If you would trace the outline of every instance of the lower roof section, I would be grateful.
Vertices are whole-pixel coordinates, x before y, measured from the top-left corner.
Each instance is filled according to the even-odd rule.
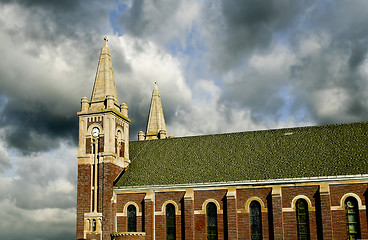
[[[131,164],[115,183],[115,188],[125,188],[149,186],[184,185],[215,183],[244,182],[264,182],[283,179],[313,179],[332,178],[338,176],[357,175],[368,174],[368,122],[358,123],[270,130],[175,138],[145,141],[130,142],[130,154]]]

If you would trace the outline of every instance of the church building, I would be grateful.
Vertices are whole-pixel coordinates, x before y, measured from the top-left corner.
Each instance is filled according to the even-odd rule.
[[[126,103],[119,104],[113,72],[110,51],[106,41],[102,48],[91,98],[84,97],[81,101],[81,109],[78,113],[79,127],[77,216],[76,229],[77,239],[114,240],[136,239],[145,240],[163,240],[272,239],[368,239],[367,211],[368,191],[368,122],[219,134],[185,137],[168,137],[163,110],[157,83],[154,86],[148,118],[146,132],[139,132],[137,141],[129,141],[129,126],[128,107]]]

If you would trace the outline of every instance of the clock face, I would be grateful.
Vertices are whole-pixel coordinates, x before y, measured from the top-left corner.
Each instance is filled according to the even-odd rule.
[[[95,126],[92,130],[91,135],[96,138],[97,137],[99,136],[99,129],[96,127]]]

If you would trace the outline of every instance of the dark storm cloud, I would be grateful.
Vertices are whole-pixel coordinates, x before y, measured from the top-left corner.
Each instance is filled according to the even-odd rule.
[[[368,101],[366,90],[368,86],[367,76],[362,67],[367,58],[368,34],[368,27],[366,23],[368,19],[366,12],[368,5],[367,1],[356,1],[352,2],[340,1],[333,1],[331,2],[319,2],[311,13],[308,20],[311,32],[307,34],[318,34],[321,38],[325,34],[327,39],[327,43],[323,44],[321,49],[308,56],[304,56],[300,54],[302,64],[295,65],[299,70],[293,73],[294,80],[299,82],[299,86],[301,90],[309,93],[314,93],[322,90],[339,89],[335,91],[340,94],[335,96],[336,104],[342,106],[335,114],[321,114],[320,103],[316,102],[313,95],[299,94],[305,98],[300,101],[312,106],[311,111],[318,123],[336,123],[356,121],[366,121],[368,118]],[[301,39],[307,35],[301,33],[297,38]],[[330,104],[333,110],[334,104]]]
[[[71,143],[76,144],[78,124],[75,113],[77,109],[71,109],[70,114],[61,115],[54,112],[45,103],[41,102],[28,101],[20,99],[15,100],[9,100],[3,112],[3,117],[1,120],[1,125],[7,129],[5,132],[5,139],[9,147],[13,147],[25,154],[29,154],[42,151],[46,151],[59,146],[60,139],[67,139],[72,141]]]
[[[29,7],[33,6],[42,7],[61,8],[62,10],[71,9],[79,5],[77,0],[65,0],[61,1],[57,0],[0,0],[0,3],[17,3]]]
[[[149,1],[145,0],[138,0],[133,2],[133,4],[130,10],[127,14],[122,15],[121,19],[121,23],[125,28],[127,32],[133,35],[140,37],[148,37],[162,31],[170,20],[171,17],[175,14],[178,9],[180,5],[180,1],[160,0]]]
[[[248,1],[223,0],[219,10],[221,13],[220,17],[212,17],[212,13],[213,9],[209,7],[206,13],[208,20],[207,25],[212,26],[208,28],[212,32],[210,49],[214,54],[212,60],[215,69],[219,70],[221,69],[226,70],[234,66],[238,66],[243,60],[243,58],[255,52],[263,52],[268,51],[270,46],[276,38],[283,34],[288,35],[288,28],[298,24],[298,19],[299,13],[308,8],[312,1],[305,2],[301,1],[286,0],[260,1],[256,0]]]
[[[264,121],[268,119],[281,119],[285,113],[297,118],[297,121],[311,120],[319,124],[364,121],[368,119],[367,75],[362,68],[367,59],[368,33],[366,8],[367,10],[367,1],[348,2],[344,1],[320,1],[316,2],[290,1],[248,1],[241,4],[235,1],[223,1],[220,9],[223,22],[217,30],[221,29],[224,33],[223,37],[218,31],[215,38],[215,31],[209,36],[213,39],[210,46],[213,51],[212,61],[214,68],[232,76],[225,84],[221,99],[221,103],[228,105],[236,104],[251,109],[253,121]],[[287,61],[270,75],[265,74],[270,64],[269,59],[264,60],[264,69],[252,67],[250,63],[257,57],[273,56],[273,52],[282,45],[290,49],[288,53],[291,61]],[[315,51],[310,50],[305,46],[308,41],[317,46]],[[278,76],[277,71],[283,71],[282,75]]]
[[[109,30],[109,13],[115,5],[114,1],[55,1],[29,1],[25,0],[13,1],[2,0],[0,6],[4,9],[8,8],[7,15],[12,11],[20,18],[14,18],[13,23],[6,19],[0,20],[0,29],[4,39],[9,38],[14,49],[13,51],[7,46],[2,46],[4,56],[9,56],[9,60],[2,63],[0,77],[0,95],[4,96],[8,101],[4,108],[0,119],[1,127],[5,129],[5,137],[6,145],[17,149],[24,154],[29,154],[41,151],[46,151],[59,146],[59,141],[65,139],[75,146],[77,134],[77,120],[76,113],[79,109],[79,99],[84,95],[91,92],[90,85],[86,91],[85,82],[92,82],[94,79],[77,79],[78,76],[85,77],[81,70],[90,69],[92,77],[98,60],[99,49],[103,41],[102,36]],[[63,74],[57,76],[53,73],[54,69],[47,69],[47,63],[42,63],[43,59],[47,55],[59,57],[75,68],[69,74],[66,69]],[[73,82],[74,87],[69,86],[57,88],[52,86],[52,82],[61,86],[64,79],[69,81],[70,77],[77,80]],[[68,89],[72,91],[69,99],[66,99]],[[82,61],[76,62],[77,56],[84,56],[84,58],[78,57]],[[55,68],[60,67],[55,62]],[[56,60],[51,58],[49,62]]]

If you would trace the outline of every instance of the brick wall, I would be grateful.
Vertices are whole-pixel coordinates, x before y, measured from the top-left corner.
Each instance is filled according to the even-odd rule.
[[[117,194],[116,212],[122,213],[124,205],[129,201],[134,201],[144,210],[143,217],[139,221],[145,221],[141,231],[146,231],[146,239],[153,239],[153,233],[157,239],[166,239],[166,216],[162,211],[164,203],[168,200],[175,201],[181,214],[176,216],[176,239],[206,239],[207,228],[206,223],[206,215],[202,208],[207,199],[215,199],[220,205],[217,218],[218,224],[218,239],[250,239],[250,221],[248,199],[255,198],[263,202],[262,221],[262,233],[264,239],[297,239],[297,227],[295,207],[292,201],[297,195],[305,195],[311,202],[311,208],[309,212],[310,239],[346,239],[346,223],[344,210],[331,210],[336,204],[340,204],[340,199],[345,193],[352,192],[361,197],[363,205],[365,205],[367,192],[367,184],[351,184],[347,185],[330,185],[330,191],[324,191],[321,195],[319,185],[299,186],[286,186],[281,188],[281,194],[275,191],[274,195],[271,187],[247,188],[237,189],[235,197],[231,195],[227,196],[227,189],[205,190],[194,190],[193,198],[189,197],[184,199],[185,191],[162,191],[155,193],[153,200],[149,199],[144,200],[146,193],[136,193]],[[367,227],[367,210],[362,208],[359,212],[362,238],[368,238]],[[118,230],[123,232],[126,228],[126,217],[118,217]]]
[[[331,202],[331,206],[336,207],[341,205],[341,200],[344,195],[352,193],[357,195],[361,201],[362,205],[366,205],[367,192],[368,184],[357,184],[335,185],[331,185],[330,188]],[[342,209],[338,210],[332,210],[333,234],[333,238],[347,238],[346,227],[345,211],[343,207]],[[368,238],[367,213],[366,209],[359,210],[361,238]]]
[[[142,216],[137,216],[137,231],[140,232],[144,232],[143,213],[144,209],[144,201],[145,193],[130,193],[126,194],[117,194],[116,212],[122,214],[124,206],[129,202],[133,202],[137,204],[139,208],[140,209],[137,209],[137,215],[139,215],[138,212],[139,211]],[[120,232],[127,232],[127,218],[125,215],[124,217],[120,216],[121,217],[117,217],[117,231]]]
[[[253,197],[259,198],[263,203],[268,212],[262,212],[262,237],[265,239],[269,239],[269,221],[268,206],[269,202],[268,200],[271,193],[272,188],[250,188],[248,189],[237,189],[237,209],[244,209],[250,207],[245,205],[249,199]],[[247,213],[238,213],[238,239],[251,239],[250,230],[250,221],[249,208]]]
[[[98,196],[99,204],[98,209],[100,213],[101,211],[103,216],[102,221],[102,231],[103,239],[109,239],[111,232],[115,232],[114,222],[115,224],[115,214],[113,214],[114,210],[112,207],[113,187],[113,182],[122,170],[119,166],[111,163],[99,163],[99,187]]]
[[[153,225],[154,219],[154,210],[153,201],[151,200],[144,200],[144,212],[145,226],[144,230],[146,234],[146,239],[149,240],[154,239],[154,223]]]
[[[194,201],[190,199],[184,199],[184,222],[183,220],[184,224],[183,223],[184,232],[183,239],[190,240],[194,240],[195,238],[195,229],[194,210]],[[183,215],[183,210],[182,213]]]
[[[164,209],[163,214],[165,215],[159,215],[155,216],[155,228],[156,238],[159,239],[166,239],[166,219],[164,203],[169,200],[176,202],[174,203],[179,207],[175,210],[181,212],[182,206],[182,200],[185,194],[184,190],[181,192],[160,192],[155,195],[155,210],[156,212],[160,212]],[[184,239],[181,232],[182,226],[182,222],[181,213],[180,215],[176,214],[176,239]]]
[[[319,194],[318,189],[319,191],[319,186],[302,186],[298,187],[282,187],[282,202],[283,208],[294,208],[294,211],[290,212],[283,212],[283,219],[284,239],[297,239],[297,224],[295,207],[295,203],[292,203],[292,200],[299,195],[305,196],[309,199],[311,203],[311,207],[307,207],[312,209],[308,209],[310,237],[312,239],[317,239],[317,235],[316,212],[315,210],[316,206],[316,201],[315,197]]]
[[[80,239],[84,238],[83,234],[84,230],[84,213],[89,212],[90,212],[90,203],[91,191],[90,193],[91,185],[90,187],[91,179],[91,165],[89,164],[82,164],[78,165],[78,175],[77,196],[77,226],[76,230],[77,234],[77,239],[82,238]]]

